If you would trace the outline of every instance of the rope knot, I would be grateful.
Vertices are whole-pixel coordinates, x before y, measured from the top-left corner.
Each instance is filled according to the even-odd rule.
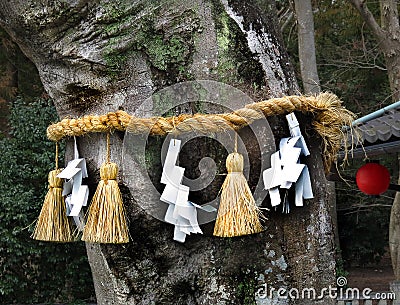
[[[63,186],[63,181],[62,179],[57,177],[57,175],[63,170],[61,169],[58,169],[50,171],[48,177],[49,189],[52,188],[62,188]]]
[[[244,160],[242,155],[236,152],[229,154],[226,160],[226,166],[228,173],[243,173],[244,164]]]
[[[107,162],[102,165],[100,169],[100,174],[101,180],[107,181],[108,180],[115,180],[117,179],[118,171],[118,167],[116,163],[111,162]]]

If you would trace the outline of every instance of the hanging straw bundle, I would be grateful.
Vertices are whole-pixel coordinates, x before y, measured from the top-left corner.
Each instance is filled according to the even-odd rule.
[[[100,176],[101,180],[99,183],[90,205],[89,214],[83,233],[82,240],[87,242],[100,243],[125,243],[129,242],[128,231],[122,199],[117,180],[118,168],[117,164],[109,161],[109,133],[107,136],[107,162],[102,165],[100,169]]]
[[[251,234],[261,232],[263,229],[259,219],[260,211],[255,202],[243,172],[244,163],[242,154],[235,152],[228,155],[226,162],[226,165],[228,172],[227,176],[222,186],[220,203],[213,235],[223,237],[230,237]]]
[[[66,206],[64,198],[62,195],[63,187],[63,180],[56,176],[63,170],[58,168],[58,146],[56,143],[56,169],[51,171],[48,176],[49,188],[47,193],[39,216],[37,222],[32,238],[43,241],[66,242],[73,241],[73,236],[69,220],[66,213]]]

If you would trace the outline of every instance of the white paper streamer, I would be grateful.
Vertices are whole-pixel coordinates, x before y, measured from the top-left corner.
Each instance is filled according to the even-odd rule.
[[[89,194],[89,190],[87,185],[82,185],[82,179],[88,177],[87,173],[86,162],[84,158],[79,158],[79,153],[77,147],[76,139],[74,136],[74,159],[68,162],[67,166],[57,177],[66,179],[66,182],[64,184],[62,196],[67,196],[65,200],[67,208],[67,215],[73,217],[75,223],[79,231],[82,231],[84,226],[84,216],[82,210],[82,206],[86,206]]]
[[[303,199],[309,199],[313,198],[311,181],[308,169],[306,165],[300,163],[300,153],[306,156],[310,154],[304,139],[301,133],[297,119],[293,112],[286,116],[289,125],[290,131],[292,137],[281,139],[279,151],[271,155],[271,168],[264,170],[263,177],[265,189],[268,190],[270,197],[272,206],[277,206],[282,202],[281,197],[279,192],[279,188],[288,190],[295,182],[295,206],[303,206]],[[285,213],[289,213],[289,204],[286,190],[283,202],[283,210]]]
[[[298,121],[294,113],[289,113],[291,114],[286,115],[286,119],[287,119],[290,131],[291,137],[295,137],[299,136],[300,138],[298,145],[302,150],[303,155],[306,156],[310,155],[310,153],[305,141],[304,137],[302,136]]]
[[[197,215],[197,209],[199,208],[210,213],[216,211],[215,207],[207,206],[203,207],[193,203],[188,200],[190,190],[188,186],[182,185],[183,178],[185,169],[176,165],[180,149],[181,141],[173,138],[170,142],[165,161],[161,178],[161,183],[166,184],[160,200],[169,204],[165,217],[165,221],[174,225],[175,225],[174,234],[174,240],[183,243],[188,235],[192,233],[203,233],[198,224]]]

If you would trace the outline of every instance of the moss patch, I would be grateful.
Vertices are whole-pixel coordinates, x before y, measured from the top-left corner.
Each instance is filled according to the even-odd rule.
[[[255,296],[257,283],[254,277],[254,272],[247,270],[248,271],[242,273],[242,277],[240,278],[238,283],[236,292],[237,294],[238,300],[240,300],[240,304],[247,305],[256,305]]]
[[[154,75],[160,79],[169,79],[174,83],[178,81],[190,80],[191,76],[187,68],[190,64],[194,47],[194,37],[199,26],[198,18],[194,11],[190,10],[180,11],[170,11],[165,7],[167,3],[160,4],[159,6],[151,1],[147,4],[134,5],[125,1],[120,1],[115,3],[111,3],[104,8],[105,12],[102,22],[104,23],[104,34],[109,37],[107,46],[104,48],[103,57],[106,63],[108,74],[113,78],[118,77],[121,73],[126,62],[132,52],[140,52],[145,55],[148,61]]]
[[[214,8],[214,19],[216,27],[218,48],[218,64],[216,71],[222,81],[230,83],[245,82],[253,84],[259,87],[265,85],[263,69],[261,65],[253,53],[249,49],[246,38],[239,27],[235,22],[226,12],[220,2],[213,1]]]

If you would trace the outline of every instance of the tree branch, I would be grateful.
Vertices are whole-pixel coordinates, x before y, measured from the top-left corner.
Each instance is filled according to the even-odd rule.
[[[387,69],[385,67],[377,65],[378,64],[371,64],[367,62],[348,61],[344,61],[336,60],[334,61],[331,62],[333,63],[319,64],[317,65],[320,66],[331,66],[340,68],[344,68],[352,66],[356,68],[363,69],[377,69],[383,71],[387,71]]]
[[[287,13],[289,14],[285,14],[285,16],[286,20],[283,23],[281,27],[281,31],[282,33],[285,29],[293,19],[294,14],[293,13],[291,10],[290,12]]]
[[[371,29],[375,36],[379,39],[383,39],[385,34],[383,30],[379,25],[369,9],[368,8],[364,0],[349,0],[350,3],[357,9],[364,20]]]

